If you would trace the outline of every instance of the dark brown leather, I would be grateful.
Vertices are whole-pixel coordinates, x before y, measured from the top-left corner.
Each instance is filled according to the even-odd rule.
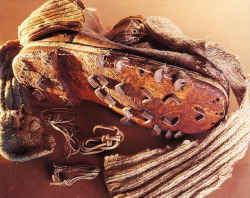
[[[90,100],[109,107],[115,111],[125,116],[122,121],[126,123],[132,121],[154,130],[156,134],[166,131],[189,133],[197,133],[209,130],[222,120],[226,114],[228,103],[227,95],[224,90],[220,85],[197,73],[193,72],[160,62],[114,50],[81,44],[79,39],[74,43],[66,43],[61,41],[62,35],[53,36],[52,42],[48,39],[45,41],[36,41],[26,45],[19,55],[17,56],[13,65],[14,72],[18,80],[34,91],[38,92],[49,101],[71,105],[78,105],[81,99]],[[58,37],[60,42],[54,42]]]
[[[112,41],[126,45],[131,46],[142,42],[142,41],[146,35],[146,34],[143,23],[145,19],[141,16],[139,15],[137,16],[133,16],[127,17],[118,22],[112,29],[112,30],[106,33],[105,36],[107,38]]]

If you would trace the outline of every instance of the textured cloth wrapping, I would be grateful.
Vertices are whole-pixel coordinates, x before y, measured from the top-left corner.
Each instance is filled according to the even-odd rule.
[[[239,60],[236,56],[225,51],[219,46],[208,41],[191,39],[183,35],[177,27],[168,20],[158,17],[148,17],[145,22],[149,35],[156,39],[160,39],[162,43],[176,51],[180,51],[191,54],[196,54],[206,59],[213,64],[213,66],[223,72],[235,94],[240,107],[229,116],[204,139],[197,141],[192,141],[186,140],[176,148],[170,150],[168,147],[161,149],[147,150],[132,156],[125,156],[113,155],[105,157],[104,166],[104,172],[105,182],[111,196],[117,197],[203,197],[219,187],[226,179],[230,177],[234,165],[239,159],[243,158],[248,147],[250,136],[250,125],[249,118],[250,114],[249,95],[249,81],[245,75]]]

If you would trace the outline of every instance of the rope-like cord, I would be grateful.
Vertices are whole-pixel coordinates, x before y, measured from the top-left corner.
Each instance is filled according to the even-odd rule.
[[[103,129],[111,131],[115,131],[115,135],[113,136],[108,135],[110,134],[103,135],[100,137],[91,138],[87,139],[81,143],[80,148],[80,152],[82,155],[86,155],[99,153],[104,151],[107,150],[112,150],[118,147],[120,144],[124,139],[124,135],[117,127],[113,126],[109,127],[105,127],[100,125],[98,125],[93,128],[93,132],[94,134],[97,129]]]
[[[98,137],[94,137],[88,138],[80,142],[77,137],[75,137],[76,133],[81,130],[72,122],[76,117],[76,113],[70,109],[66,108],[52,108],[54,109],[45,110],[40,113],[41,118],[51,125],[54,129],[62,133],[66,139],[65,146],[65,154],[67,158],[75,154],[79,153],[83,155],[97,154],[106,150],[112,150],[117,148],[124,139],[124,134],[115,126],[106,127],[104,126],[98,125],[93,128],[93,134],[95,134],[97,129],[107,130],[116,133],[112,137],[109,133]]]
[[[75,112],[70,109],[66,108],[52,108],[54,109],[45,110],[40,113],[41,118],[51,125],[54,129],[62,133],[66,139],[65,144],[65,154],[67,158],[79,152],[79,140],[75,137],[76,133],[80,131],[80,129],[72,122],[76,117],[76,116]],[[70,116],[67,118],[65,117]]]
[[[88,180],[96,178],[99,174],[100,170],[99,168],[95,166],[91,166],[86,164],[83,164],[75,166],[58,166],[54,164],[53,163],[54,168],[54,172],[52,176],[52,181],[51,185],[70,186],[74,183],[79,180]],[[70,177],[67,179],[62,179],[62,174],[71,173],[73,172],[75,173],[79,173],[75,176]]]

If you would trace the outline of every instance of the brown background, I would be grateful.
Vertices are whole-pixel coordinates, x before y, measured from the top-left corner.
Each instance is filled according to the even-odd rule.
[[[66,160],[62,156],[62,151],[64,139],[61,135],[49,128],[47,130],[55,136],[57,144],[54,153],[45,157],[35,160],[29,162],[21,163],[10,162],[0,157],[0,197],[8,198],[17,197],[100,197],[102,198],[109,197],[103,181],[102,171],[97,179],[90,181],[81,181],[76,183],[71,187],[61,187],[49,186],[53,162],[60,164],[72,164],[82,162],[87,162],[97,165],[102,168],[104,156],[112,153],[133,154],[147,148],[151,148],[162,147],[167,144],[173,144],[166,141],[161,137],[153,137],[149,135],[150,131],[138,126],[126,127],[119,124],[120,116],[105,108],[89,102],[84,102],[81,106],[75,109],[79,116],[77,120],[84,132],[81,135],[85,138],[91,136],[91,130],[96,124],[111,125],[116,125],[125,131],[125,140],[116,151],[92,156],[74,156]],[[207,38],[221,45],[226,49],[240,56],[242,62],[247,72],[250,73],[250,60],[249,56],[250,36],[250,1],[246,0],[147,0],[84,0],[86,7],[94,7],[98,9],[100,17],[105,27],[112,27],[118,20],[129,15],[134,15],[141,14],[145,16],[155,15],[167,17],[183,30],[184,33],[191,37],[198,38]],[[46,1],[44,0],[0,0],[0,46],[7,40],[17,38],[17,27],[32,11]],[[250,197],[250,149],[245,157],[238,163],[234,167],[233,176],[222,185],[223,186],[206,197],[210,198],[224,197],[235,198],[246,198]],[[38,114],[43,108],[48,108],[48,104],[44,103],[39,103],[32,100],[33,110]],[[235,102],[231,102],[230,111],[236,108]]]

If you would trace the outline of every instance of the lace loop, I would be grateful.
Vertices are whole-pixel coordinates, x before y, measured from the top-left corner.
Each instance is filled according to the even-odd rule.
[[[45,110],[41,112],[40,116],[44,120],[49,124],[56,130],[62,133],[66,139],[65,146],[65,154],[69,157],[72,155],[79,153],[83,155],[87,155],[94,154],[102,152],[106,150],[111,150],[117,148],[124,139],[124,134],[120,131],[118,127],[114,126],[108,126],[110,127],[100,125],[96,125],[93,129],[93,134],[96,134],[98,129],[107,130],[107,131],[115,133],[114,135],[109,134],[109,133],[98,137],[94,137],[88,138],[83,141],[79,141],[77,137],[75,137],[76,133],[80,131],[79,127],[75,125],[73,121],[76,117],[76,113],[72,110],[67,108],[52,108],[54,109]]]
[[[111,150],[117,148],[124,139],[124,135],[116,126],[112,126],[108,127],[100,125],[98,125],[93,128],[93,134],[95,134],[97,129],[104,129],[106,130],[115,132],[115,134],[116,135],[112,136],[109,134],[102,135],[101,137],[96,137],[88,139],[87,139],[84,141],[82,143],[80,147],[80,152],[82,155],[86,155],[99,153],[104,151],[107,150]]]

